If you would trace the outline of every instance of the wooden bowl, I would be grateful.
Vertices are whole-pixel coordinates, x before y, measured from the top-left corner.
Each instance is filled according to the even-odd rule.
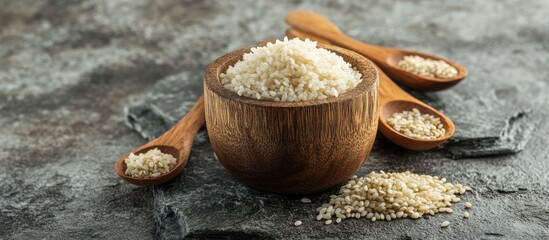
[[[250,51],[250,47],[235,51],[218,58],[207,67],[204,86],[206,121],[209,137],[212,147],[220,162],[235,178],[252,187],[269,192],[299,194],[323,191],[342,183],[355,174],[364,162],[370,151],[376,135],[378,123],[378,83],[379,79],[377,71],[371,62],[357,53],[342,48],[321,44],[317,45],[341,56],[361,72],[363,80],[357,87],[335,98],[302,102],[279,102],[258,100],[238,95],[222,86],[219,75],[242,58],[243,54]]]

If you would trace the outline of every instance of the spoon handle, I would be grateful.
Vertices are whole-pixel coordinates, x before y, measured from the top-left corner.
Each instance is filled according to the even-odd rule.
[[[372,60],[378,65],[382,65],[383,66],[387,65],[387,59],[389,55],[393,52],[388,48],[384,48],[364,43],[349,37],[345,35],[341,35],[339,36],[334,36],[334,45],[346,48],[354,51]]]
[[[291,26],[299,31],[321,37],[331,42],[331,44],[349,49],[359,53],[373,60],[376,64],[385,66],[387,57],[394,51],[389,48],[385,48],[364,43],[349,37],[339,30],[339,29],[334,23],[322,16],[313,12],[307,11],[294,11],[287,15],[285,21]]]
[[[164,145],[176,147],[179,150],[187,149],[191,147],[194,137],[204,124],[205,119],[204,96],[201,96],[190,111],[178,122],[170,129],[162,135],[156,139],[148,143],[147,145]]]
[[[376,69],[377,69],[380,80],[379,95],[379,103],[381,107],[386,103],[390,101],[397,100],[404,100],[416,103],[430,108],[431,107],[411,95],[405,91],[401,88],[394,82],[376,65]]]

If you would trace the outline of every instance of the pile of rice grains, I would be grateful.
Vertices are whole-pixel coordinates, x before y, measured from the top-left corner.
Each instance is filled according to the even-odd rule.
[[[402,60],[398,62],[398,66],[402,69],[408,72],[418,75],[426,77],[445,79],[452,78],[457,76],[458,72],[456,68],[441,60],[426,59],[420,56],[414,55],[408,55],[410,56],[405,56]]]
[[[178,160],[173,156],[169,154],[163,153],[157,148],[155,148],[143,153],[136,154],[130,153],[128,157],[124,161],[126,165],[125,175],[137,178],[145,179],[158,177],[171,171],[174,167]]]
[[[388,125],[398,132],[407,136],[411,138],[425,140],[431,140],[445,136],[446,130],[439,118],[429,114],[422,114],[417,108],[413,108],[412,111],[404,111],[395,113],[390,117],[387,120]]]
[[[400,173],[387,173],[380,171],[379,173],[373,172],[364,177],[353,176],[347,183],[340,188],[338,195],[331,195],[329,201],[316,209],[317,213],[316,219],[327,225],[338,223],[346,219],[356,219],[365,218],[371,221],[389,221],[404,218],[418,219],[426,215],[433,215],[437,213],[453,213],[452,205],[460,201],[459,195],[464,194],[472,189],[460,184],[447,183],[445,178],[440,178],[436,176],[414,174],[408,171]],[[447,227],[450,222],[444,221],[440,227]],[[302,203],[310,203],[311,199],[303,198]],[[463,212],[463,218],[469,218],[469,212]],[[471,203],[465,202],[465,208],[472,208]],[[302,225],[302,221],[295,221],[294,226]]]
[[[340,56],[328,50],[316,46],[316,42],[307,39],[303,41],[297,38],[289,40],[285,38],[282,42],[278,40],[274,43],[269,43],[264,46],[252,48],[250,52],[243,55],[243,59],[228,68],[225,73],[220,74],[221,82],[225,88],[238,94],[238,95],[261,100],[291,102],[319,100],[338,96],[354,88],[362,81],[361,74]]]

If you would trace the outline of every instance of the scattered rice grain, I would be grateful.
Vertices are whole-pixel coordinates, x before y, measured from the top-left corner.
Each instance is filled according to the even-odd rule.
[[[448,226],[449,226],[450,222],[449,221],[446,221],[442,222],[440,226],[444,228]]]

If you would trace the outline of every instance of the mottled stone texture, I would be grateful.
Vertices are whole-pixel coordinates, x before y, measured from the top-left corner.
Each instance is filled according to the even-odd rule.
[[[545,123],[549,106],[549,2],[542,0],[524,2],[512,1],[374,1],[172,1],[126,0],[60,1],[0,0],[0,239],[152,239],[203,238],[244,239],[249,238],[396,239],[545,239],[549,234],[548,127]],[[458,129],[453,140],[440,149],[426,152],[412,152],[401,149],[380,136],[359,175],[375,170],[405,171],[444,176],[450,181],[472,186],[475,190],[462,198],[473,203],[469,220],[462,220],[463,203],[454,205],[454,214],[441,214],[427,219],[372,223],[363,219],[345,221],[339,225],[325,226],[314,220],[314,209],[338,189],[311,196],[313,204],[301,204],[299,196],[286,196],[261,192],[247,187],[234,180],[214,158],[205,129],[197,136],[188,166],[178,178],[162,186],[145,188],[129,185],[118,178],[113,170],[114,161],[124,153],[160,134],[186,113],[201,93],[202,71],[209,62],[224,53],[272,37],[281,38],[286,28],[282,18],[293,9],[312,9],[330,18],[351,36],[371,43],[419,50],[448,57],[468,67],[470,76],[457,86],[447,91],[432,93],[411,92],[453,118]],[[452,223],[443,230],[438,225],[446,219]],[[304,221],[300,228],[290,225],[296,220]]]

